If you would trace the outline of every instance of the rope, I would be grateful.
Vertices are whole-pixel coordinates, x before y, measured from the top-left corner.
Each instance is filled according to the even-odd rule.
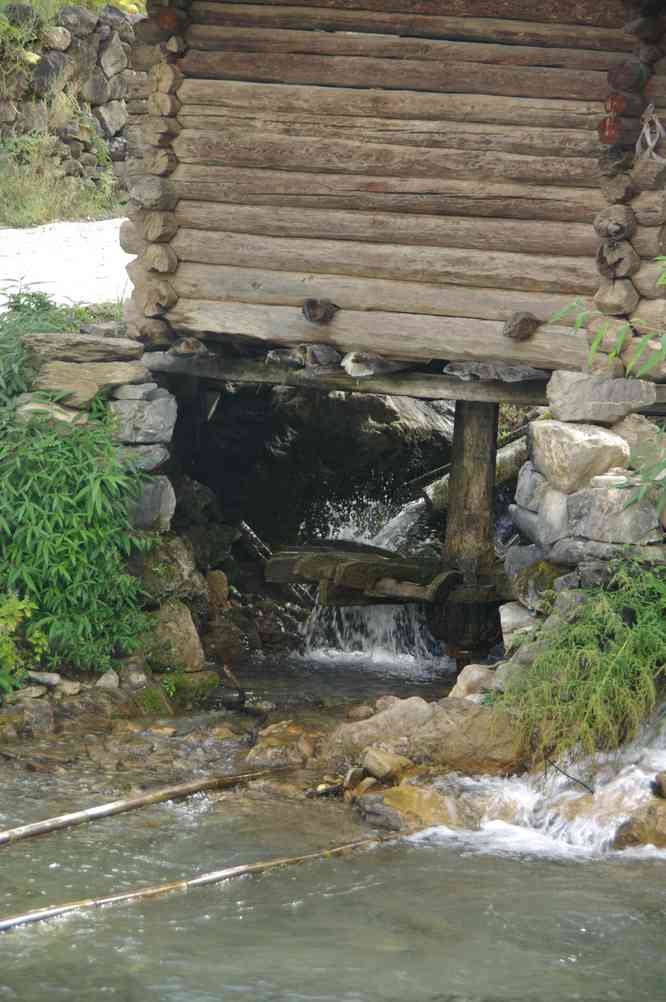
[[[655,106],[651,103],[645,110],[642,115],[643,126],[636,144],[636,154],[639,159],[653,160],[666,165],[666,158],[657,154],[656,149],[660,142],[666,139],[666,130],[657,116]]]

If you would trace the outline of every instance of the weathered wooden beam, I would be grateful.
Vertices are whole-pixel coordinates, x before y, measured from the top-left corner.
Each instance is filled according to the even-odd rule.
[[[548,67],[607,71],[610,67],[626,60],[625,53],[582,49],[437,39],[429,40],[373,33],[317,31],[290,29],[277,30],[267,27],[221,26],[195,23],[185,32],[189,48],[202,50],[242,52],[361,56],[365,57],[486,63],[496,65]]]
[[[600,190],[511,182],[486,182],[479,184],[478,180],[433,177],[417,178],[335,173],[311,173],[250,168],[180,164],[169,179],[179,198],[210,202],[381,211],[480,217],[589,223],[607,203]],[[657,221],[666,222],[666,202],[663,193],[645,192],[634,203],[637,218],[649,225]]]
[[[206,264],[224,264],[239,267],[259,267],[271,270],[302,271],[324,275],[347,275],[415,282],[554,293],[560,295],[590,295],[597,289],[599,280],[594,261],[586,258],[427,247],[334,240],[315,240],[261,236],[181,227],[173,241],[173,246],[180,260]]]
[[[315,116],[342,116],[348,118],[369,118],[418,120],[424,122],[450,122],[582,130],[596,132],[600,117],[604,115],[604,102],[587,96],[584,100],[569,101],[548,96],[525,98],[477,93],[471,94],[419,92],[408,90],[367,90],[341,87],[281,85],[232,80],[185,79],[177,92],[179,101],[186,106],[215,110],[217,114],[233,114]]]
[[[143,357],[150,371],[202,379],[208,386],[222,385],[232,382],[292,386],[307,390],[331,390],[413,397],[419,399],[458,399],[511,402],[519,406],[537,406],[546,404],[544,385],[539,383],[511,384],[496,382],[466,382],[449,377],[427,374],[404,374],[356,380],[343,373],[313,376],[304,371],[283,369],[258,362],[231,360],[217,356],[185,358],[165,352],[150,352]]]
[[[599,180],[597,159],[581,157],[543,157],[471,150],[431,150],[377,143],[348,142],[344,140],[268,135],[259,137],[242,130],[231,130],[227,133],[186,129],[173,141],[173,148],[180,162],[209,166],[240,166],[288,170],[418,177],[473,178],[501,181],[513,181],[581,187],[597,187]]]
[[[447,8],[447,16],[441,16],[441,6],[430,15],[411,7],[405,12],[371,9],[369,4],[364,4],[365,9],[346,9],[341,6],[320,4],[312,5],[285,4],[265,6],[259,3],[219,3],[214,0],[194,0],[191,6],[191,18],[196,24],[238,26],[356,32],[439,38],[471,42],[478,41],[505,44],[550,46],[624,52],[632,52],[636,42],[619,27],[604,27],[596,20],[589,25],[572,23],[570,18],[555,19],[553,23],[539,21],[533,5],[530,20],[519,20],[507,15],[495,6],[495,13],[487,16],[469,16],[467,8],[458,16]]]
[[[475,219],[394,213],[374,213],[270,206],[216,205],[209,202],[181,200],[176,208],[176,217],[180,226],[193,229],[214,230],[266,236],[359,241],[378,243],[501,251],[558,256],[595,257],[600,241],[592,227],[584,223],[565,223],[544,225],[543,221]]]

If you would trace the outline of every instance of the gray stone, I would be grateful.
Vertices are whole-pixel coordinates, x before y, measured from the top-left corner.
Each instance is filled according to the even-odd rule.
[[[628,549],[627,544],[604,543],[587,539],[569,537],[556,542],[549,552],[549,560],[568,566],[577,566],[583,563],[631,558],[649,564],[666,564],[666,546],[660,545],[634,546]]]
[[[128,119],[128,113],[124,101],[111,101],[94,109],[93,114],[100,125],[105,136],[111,138],[121,131],[127,123]]]
[[[570,535],[605,543],[625,543],[642,544],[661,541],[663,537],[655,505],[646,497],[627,508],[628,496],[627,492],[615,489],[589,488],[577,492],[569,496],[567,505],[570,530]]]
[[[111,98],[109,83],[105,75],[100,69],[96,69],[83,83],[81,87],[81,98],[93,106],[98,106],[107,104]]]
[[[100,57],[100,64],[108,79],[125,70],[128,64],[128,59],[118,34],[114,32],[107,43],[103,47]]]
[[[12,697],[14,701],[22,702],[43,697],[48,691],[47,685],[30,685],[22,688]]]
[[[32,682],[49,687],[54,687],[62,683],[62,677],[60,674],[53,672],[27,671],[27,676]]]
[[[143,346],[138,342],[124,338],[100,337],[82,333],[66,332],[68,333],[26,333],[22,339],[32,365],[39,365],[49,361],[63,361],[80,363],[87,362],[110,362],[139,360],[143,354]],[[157,384],[143,384],[153,387]]]
[[[152,622],[145,652],[149,666],[156,671],[163,671],[174,669],[190,672],[201,671],[204,667],[204,652],[189,609],[182,602],[172,599],[164,604],[158,612],[148,614]]]
[[[164,445],[154,445],[124,446],[118,450],[120,459],[123,464],[147,472],[152,471],[163,465],[169,458],[170,452]]]
[[[614,424],[630,413],[652,405],[656,400],[656,388],[651,383],[633,379],[607,379],[592,375],[566,371],[555,371],[549,381],[546,392],[550,411],[556,420],[572,422],[591,422],[610,425]]]
[[[58,15],[58,19],[61,25],[67,29],[73,36],[84,37],[89,35],[94,32],[98,24],[99,19],[97,15],[86,8],[74,5],[70,5],[61,8]]]
[[[143,485],[141,493],[131,513],[130,518],[133,526],[140,530],[164,532],[169,530],[171,522],[176,506],[176,499],[174,490],[168,478],[162,475],[150,476]]]
[[[16,121],[18,114],[18,110],[16,106],[12,101],[6,100],[0,100],[0,125],[5,124],[11,124]]]
[[[631,414],[610,429],[625,440],[629,446],[631,451],[629,463],[630,468],[635,470],[647,465],[653,465],[666,461],[666,437],[653,421],[639,414]]]
[[[551,486],[565,493],[572,493],[586,485],[593,476],[606,472],[609,468],[625,465],[629,457],[629,447],[625,440],[607,430],[586,424],[573,425],[551,420],[538,420],[530,424],[528,436],[531,461],[538,472],[545,476]]]
[[[67,78],[68,64],[67,57],[61,52],[53,50],[44,54],[33,70],[32,90],[39,97],[44,97],[51,93],[62,88]]]
[[[80,328],[80,333],[91,335],[101,338],[112,338],[125,339],[127,336],[127,323],[123,321],[109,320],[111,321],[99,321],[82,324]]]
[[[532,463],[529,461],[520,468],[515,496],[516,504],[532,512],[537,512],[543,496],[548,487],[548,483],[544,476],[536,471]]]
[[[109,100],[122,100],[126,97],[127,91],[127,84],[122,72],[107,81]]]
[[[58,692],[67,697],[78,695],[81,691],[81,683],[76,681],[63,680],[58,687]]]
[[[464,667],[458,676],[455,685],[449,694],[449,698],[458,698],[469,699],[481,696],[487,692],[495,690],[496,684],[495,671],[486,666],[470,664]]]
[[[613,468],[606,473],[594,477],[590,479],[589,487],[594,488],[614,489],[616,490],[625,488],[632,483],[633,477],[631,471],[618,468]]]
[[[576,571],[561,576],[554,581],[553,586],[554,591],[558,593],[564,591],[580,587],[582,583],[580,574]]]
[[[581,563],[578,568],[578,576],[580,581],[580,585],[585,588],[594,587],[604,587],[611,581],[612,573],[609,564],[601,561],[591,561]]]
[[[534,564],[544,559],[545,551],[540,547],[536,545],[514,545],[508,549],[504,559],[504,566],[505,572],[511,581],[522,571]]]
[[[98,42],[94,35],[85,38],[73,37],[67,52],[67,56],[70,61],[77,79],[84,80],[96,69],[97,61]]]
[[[89,408],[93,399],[100,393],[119,385],[144,382],[148,376],[148,371],[141,362],[95,362],[74,364],[61,361],[49,361],[41,369],[34,383],[35,389],[64,395],[64,401],[69,406],[82,409]]]
[[[171,440],[177,415],[177,402],[173,396],[152,401],[140,400],[117,400],[111,402],[110,407],[117,421],[114,434],[117,441],[127,444],[165,444]]]
[[[16,415],[20,420],[25,421],[35,418],[48,418],[65,426],[85,424],[89,417],[77,410],[64,407],[54,403],[38,399],[38,395],[28,394],[22,394],[16,401],[17,406]]]
[[[42,44],[45,49],[55,49],[63,52],[67,50],[71,42],[72,37],[70,31],[65,27],[53,25],[54,26],[47,26],[42,32]]]
[[[407,769],[414,765],[408,758],[385,750],[380,747],[370,747],[365,750],[361,763],[364,770],[370,775],[380,780],[393,779],[401,775]]]
[[[132,22],[129,17],[122,11],[112,5],[104,5],[98,12],[101,22],[109,27],[116,32],[122,41],[131,44],[135,41],[135,34]]]
[[[568,535],[567,506],[567,495],[552,488],[548,488],[543,495],[538,512],[530,511],[517,505],[509,505],[509,512],[517,529],[526,537],[543,547],[547,546]]]
[[[139,656],[131,656],[123,660],[118,670],[120,686],[122,690],[135,691],[148,685],[152,682],[151,673],[146,668],[143,662],[143,658]]]
[[[120,680],[117,672],[113,669],[109,669],[102,675],[96,683],[97,688],[109,690],[115,690],[119,688]]]
[[[157,383],[150,382],[139,384],[127,385],[116,388],[113,392],[113,397],[119,400],[145,400],[151,392],[157,388]]]
[[[516,635],[535,628],[539,621],[536,615],[527,609],[519,602],[504,603],[500,608],[500,618],[504,647],[509,649]]]

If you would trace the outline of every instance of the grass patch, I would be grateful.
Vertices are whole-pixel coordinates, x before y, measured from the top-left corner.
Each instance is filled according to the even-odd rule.
[[[540,637],[548,646],[531,666],[515,672],[510,678],[506,691],[493,702],[511,712],[516,720],[525,748],[536,762],[558,757],[575,749],[585,754],[600,750],[612,750],[635,735],[641,724],[656,707],[658,687],[666,669],[666,571],[647,569],[638,565],[627,564],[618,567],[608,590],[589,590],[589,601],[579,610],[574,622],[563,622],[541,632]]]

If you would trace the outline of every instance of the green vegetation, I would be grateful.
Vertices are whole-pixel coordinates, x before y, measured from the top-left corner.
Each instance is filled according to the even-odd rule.
[[[588,591],[588,601],[571,617],[543,630],[540,636],[547,646],[531,666],[512,674],[505,692],[492,702],[514,714],[526,747],[535,761],[558,757],[575,748],[587,754],[599,749],[609,750],[635,735],[640,725],[656,706],[658,685],[666,669],[666,572],[628,563],[618,567],[608,588]]]
[[[128,513],[141,483],[137,475],[122,466],[113,442],[111,423],[103,403],[96,405],[86,424],[66,427],[44,418],[19,420],[9,398],[29,386],[19,336],[28,331],[76,329],[82,320],[97,315],[80,307],[55,307],[43,293],[20,292],[9,297],[9,312],[0,316],[0,467],[3,489],[0,493],[0,592],[13,593],[30,604],[31,624],[44,635],[46,662],[104,671],[117,655],[134,649],[145,626],[139,581],[127,573],[125,561],[133,547],[147,544],[130,529]]]
[[[42,631],[28,623],[35,609],[34,604],[25,599],[21,599],[14,593],[0,595],[0,704],[4,693],[10,692],[15,688],[19,687],[32,658],[38,659],[44,653],[46,640]]]

